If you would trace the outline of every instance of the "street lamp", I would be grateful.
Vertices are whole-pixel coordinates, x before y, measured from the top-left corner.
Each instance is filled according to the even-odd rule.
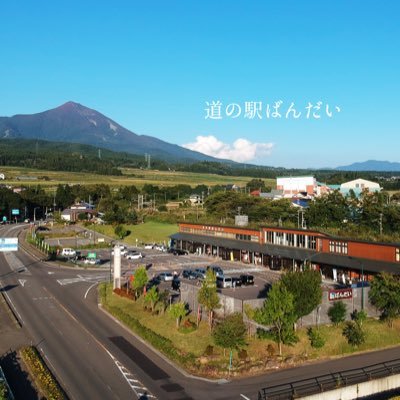
[[[40,207],[34,207],[34,222],[36,222],[36,209],[42,208]]]

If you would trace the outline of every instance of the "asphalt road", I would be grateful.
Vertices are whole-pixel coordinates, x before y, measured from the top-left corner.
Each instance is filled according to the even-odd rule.
[[[95,286],[98,281],[107,278],[108,272],[70,270],[50,266],[37,260],[23,251],[12,253],[0,253],[0,281],[24,326],[30,333],[34,342],[42,351],[51,367],[71,399],[146,399],[157,398],[161,400],[209,400],[256,399],[258,390],[264,386],[284,383],[352,368],[358,368],[380,362],[400,358],[400,347],[326,362],[313,363],[297,368],[282,370],[256,377],[236,380],[226,383],[210,382],[187,376],[145,345],[98,308]],[[15,226],[0,227],[0,236],[7,237],[16,236],[20,227]]]

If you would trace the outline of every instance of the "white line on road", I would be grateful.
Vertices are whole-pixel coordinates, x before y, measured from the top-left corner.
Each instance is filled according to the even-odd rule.
[[[116,359],[106,348],[105,350],[114,362],[117,367],[129,385],[136,395],[138,399],[145,395],[149,398],[152,398],[156,399],[156,397],[149,393],[148,392],[146,388],[139,380],[132,378],[133,376],[123,365],[123,364]],[[140,392],[136,390],[137,389],[141,390],[140,391]]]
[[[18,279],[19,282],[22,287],[24,287],[25,283],[28,281],[24,279]]]
[[[246,396],[242,394],[240,394],[241,397],[246,400],[252,400]]]
[[[91,289],[92,288],[96,286],[97,285],[98,285],[97,281],[96,283],[92,284],[87,290],[84,296],[84,299],[86,299],[88,294]]]

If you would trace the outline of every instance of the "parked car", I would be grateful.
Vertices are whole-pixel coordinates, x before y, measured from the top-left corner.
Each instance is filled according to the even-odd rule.
[[[130,260],[135,260],[140,259],[144,257],[142,254],[143,253],[133,252],[132,253],[128,253],[126,254],[126,258]]]
[[[217,277],[216,280],[217,287],[222,288],[230,288],[233,286],[233,282],[231,277]]]
[[[196,273],[196,278],[201,279],[205,279],[206,275],[206,269],[204,268],[196,268],[194,271],[195,275]]]
[[[152,289],[151,288],[151,287],[159,285],[161,281],[159,277],[160,276],[155,276],[147,282],[146,286],[146,290]]]
[[[172,281],[173,279],[173,274],[170,272],[162,272],[157,276],[159,277],[161,281]]]
[[[193,280],[197,278],[197,273],[196,275],[195,271],[188,269],[184,269],[182,272],[182,277],[186,279]]]
[[[240,275],[240,279],[242,283],[242,285],[254,285],[254,276],[252,275],[246,274],[242,274],[244,275]]]
[[[168,251],[168,252],[173,254],[174,255],[188,255],[188,251],[179,249],[171,248]]]
[[[144,249],[153,249],[154,247],[154,245],[152,244],[145,244],[144,247]]]
[[[167,248],[165,246],[161,245],[156,245],[152,248],[154,249],[162,252],[166,252],[167,250]]]
[[[85,264],[92,265],[96,265],[100,264],[100,259],[88,258],[87,257],[84,261]]]
[[[211,266],[207,266],[207,270],[211,269],[217,277],[223,277],[224,275],[224,273],[221,267],[213,265],[209,265]]]
[[[242,281],[240,277],[232,277],[232,287],[235,287],[242,286]]]
[[[70,248],[63,248],[61,252],[61,255],[65,257],[75,257],[76,255],[76,251],[74,249]]]

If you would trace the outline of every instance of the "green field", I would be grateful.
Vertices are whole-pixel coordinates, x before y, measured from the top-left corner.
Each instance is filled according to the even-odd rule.
[[[169,235],[177,232],[179,227],[175,224],[162,223],[150,221],[137,225],[124,225],[125,227],[131,233],[123,241],[127,243],[133,245],[147,243],[168,243]],[[90,227],[98,232],[114,238],[117,238],[114,232],[114,227],[110,225],[96,225]]]
[[[161,187],[172,186],[179,184],[187,184],[193,187],[202,184],[210,186],[217,185],[235,184],[243,187],[253,178],[247,177],[224,176],[213,174],[167,171],[147,170],[124,168],[122,176],[109,176],[85,173],[40,170],[17,167],[1,167],[6,176],[5,184],[30,186],[40,185],[50,188],[60,184],[107,184],[115,187],[125,185],[134,185],[140,188],[145,184],[153,184]],[[274,179],[266,179],[266,185],[274,187],[275,183]],[[22,176],[22,180],[17,178]]]

